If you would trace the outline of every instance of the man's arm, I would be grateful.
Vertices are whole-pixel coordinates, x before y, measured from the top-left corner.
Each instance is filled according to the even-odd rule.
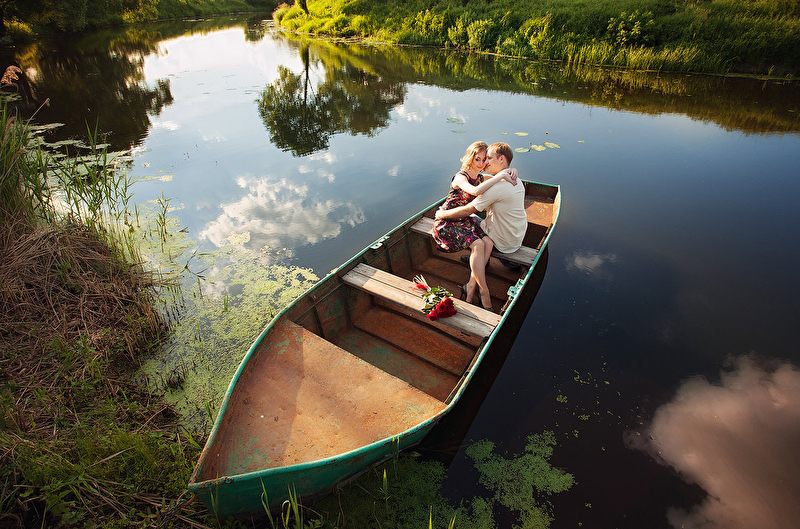
[[[434,217],[437,219],[443,219],[448,220],[465,218],[479,211],[476,208],[470,204],[468,204],[463,206],[447,210],[438,209]]]

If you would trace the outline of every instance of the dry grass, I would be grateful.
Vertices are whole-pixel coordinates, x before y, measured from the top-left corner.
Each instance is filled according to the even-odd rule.
[[[33,386],[50,391],[64,367],[64,357],[53,352],[71,343],[81,343],[86,354],[72,362],[75,371],[70,382],[77,383],[93,375],[92,365],[112,364],[121,372],[138,364],[139,352],[157,342],[165,329],[147,294],[147,289],[154,285],[154,278],[140,269],[115,262],[108,247],[87,230],[76,226],[63,227],[56,225],[32,226],[25,222],[6,222],[0,226],[0,349],[3,353],[0,363],[2,379],[30,380]],[[33,423],[42,424],[43,410],[17,410],[24,415],[33,414]]]
[[[107,246],[86,229],[74,226],[63,227],[52,225],[24,229],[9,222],[0,228],[0,310],[3,314],[0,330],[4,347],[9,339],[15,348],[41,354],[44,342],[59,338],[71,341],[81,335],[87,337],[91,346],[103,351],[120,340],[124,341],[128,353],[134,362],[137,347],[158,336],[159,326],[158,316],[143,292],[153,284],[153,278],[141,270],[115,262]],[[35,339],[31,341],[31,326],[36,328]]]

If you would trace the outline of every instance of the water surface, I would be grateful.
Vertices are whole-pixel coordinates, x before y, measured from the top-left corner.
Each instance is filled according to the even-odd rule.
[[[563,213],[552,238],[540,292],[495,378],[480,386],[422,448],[450,465],[444,492],[455,500],[481,494],[465,449],[470,440],[490,439],[502,451],[521,452],[528,435],[551,429],[558,439],[552,463],[576,476],[577,485],[554,498],[555,527],[727,527],[788,527],[800,510],[799,364],[800,220],[798,84],[777,80],[636,73],[484,57],[438,50],[370,46],[286,36],[256,21],[212,20],[148,26],[61,45],[53,54],[34,47],[19,59],[35,79],[39,99],[51,98],[36,119],[65,123],[50,140],[81,135],[89,123],[114,150],[133,149],[128,173],[139,180],[134,190],[143,210],[168,198],[175,234],[171,253],[189,262],[197,289],[187,296],[183,317],[192,322],[149,367],[152,373],[187,366],[187,386],[173,398],[187,416],[203,421],[205,403],[218,404],[231,375],[275,303],[283,303],[411,215],[443,196],[467,144],[477,139],[507,142],[518,151],[513,161],[523,178],[562,185]]]

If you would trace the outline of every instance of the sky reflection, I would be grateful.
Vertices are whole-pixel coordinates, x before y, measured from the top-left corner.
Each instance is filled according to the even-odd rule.
[[[226,242],[256,250],[267,248],[275,249],[292,248],[307,244],[314,244],[322,240],[336,237],[340,234],[343,223],[352,226],[364,222],[365,217],[360,208],[350,203],[340,202],[331,198],[321,199],[310,195],[309,186],[304,184],[295,184],[284,178],[240,176],[236,182],[246,193],[235,202],[222,206],[222,213],[214,220],[210,222],[200,234],[200,239],[206,239],[218,247]]]
[[[626,439],[630,447],[645,451],[661,463],[673,467],[686,481],[698,484],[709,494],[705,501],[688,512],[673,507],[668,512],[669,523],[676,528],[703,528],[784,529],[796,526],[800,513],[800,370],[787,362],[767,370],[749,356],[742,356],[734,360],[732,371],[723,372],[719,385],[698,377],[685,381],[672,401],[660,407],[655,414],[648,437],[629,432]]]
[[[616,263],[618,259],[616,253],[605,253],[601,254],[588,250],[575,251],[572,255],[565,258],[566,264],[566,269],[571,273],[587,276],[592,279],[601,280],[611,280],[613,276],[609,265]]]

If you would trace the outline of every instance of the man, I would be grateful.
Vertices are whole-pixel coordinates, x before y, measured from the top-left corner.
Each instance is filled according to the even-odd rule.
[[[461,289],[468,302],[474,297],[476,287],[480,289],[481,307],[492,311],[490,294],[485,277],[485,269],[494,246],[502,253],[510,253],[520,249],[527,229],[527,218],[524,207],[525,186],[503,181],[498,183],[468,204],[454,209],[437,211],[436,218],[453,219],[463,218],[481,211],[486,211],[486,217],[479,225],[488,236],[481,239],[484,245],[473,245],[469,259],[471,271],[470,281]],[[494,143],[488,147],[486,170],[494,174],[508,168],[513,158],[513,151],[507,143]]]

